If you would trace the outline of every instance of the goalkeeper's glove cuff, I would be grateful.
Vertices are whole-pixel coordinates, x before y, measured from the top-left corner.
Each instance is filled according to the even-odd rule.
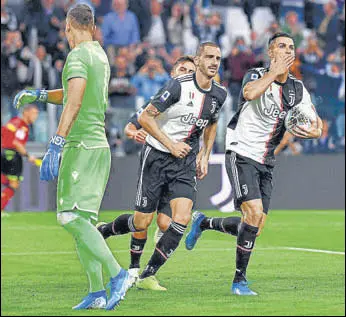
[[[48,92],[45,90],[43,90],[37,89],[36,92],[38,98],[37,101],[41,102],[45,102],[43,103],[47,102],[48,98]]]
[[[58,152],[60,152],[63,148],[65,144],[65,138],[59,135],[56,135],[51,138],[49,147],[55,151]]]

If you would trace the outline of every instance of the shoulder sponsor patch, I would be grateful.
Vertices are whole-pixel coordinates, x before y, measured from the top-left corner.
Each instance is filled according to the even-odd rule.
[[[171,95],[169,91],[165,91],[160,98],[160,101],[163,102],[167,101],[167,100],[170,96]]]

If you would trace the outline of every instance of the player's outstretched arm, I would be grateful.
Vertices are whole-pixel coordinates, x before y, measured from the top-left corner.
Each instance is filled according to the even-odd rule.
[[[23,90],[17,93],[15,97],[13,102],[13,106],[18,109],[23,106],[37,101],[42,102],[46,102],[56,104],[63,104],[63,89],[52,90],[48,91],[43,89],[37,89],[35,90]]]
[[[51,139],[48,150],[43,159],[40,171],[40,180],[50,181],[58,176],[59,166],[59,161],[61,154],[63,148],[65,143],[65,139],[68,135],[77,117],[81,107],[83,98],[85,92],[86,84],[87,83],[86,79],[77,77],[78,78],[73,78],[68,81],[68,86],[67,101],[61,116],[59,124],[56,135]]]
[[[159,127],[155,119],[160,113],[156,107],[151,104],[149,104],[141,114],[138,119],[141,126],[152,136],[164,145],[170,152],[174,156],[178,158],[183,158],[190,152],[191,148],[187,143],[181,142],[174,143]]]
[[[211,124],[205,128],[203,138],[204,144],[203,146],[204,152],[202,156],[199,164],[199,168],[197,170],[197,175],[198,179],[202,179],[208,174],[208,170],[209,158],[212,151],[213,145],[216,137],[217,127],[217,122]]]

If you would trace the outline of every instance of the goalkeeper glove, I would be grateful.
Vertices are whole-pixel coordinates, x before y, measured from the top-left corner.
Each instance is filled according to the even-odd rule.
[[[42,180],[49,181],[53,180],[58,176],[59,166],[59,161],[65,142],[65,138],[62,137],[62,136],[56,135],[51,139],[48,150],[45,155],[43,159],[42,164],[40,168],[40,179]]]
[[[45,90],[35,89],[37,90],[23,90],[18,93],[15,97],[13,102],[13,106],[17,109],[27,104],[28,104],[32,103],[36,101],[43,102],[47,102],[48,96],[48,92]]]

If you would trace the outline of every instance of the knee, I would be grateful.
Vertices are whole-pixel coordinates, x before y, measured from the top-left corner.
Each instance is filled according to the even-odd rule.
[[[162,214],[159,214],[158,218],[157,219],[157,224],[161,231],[164,232],[169,228],[171,222],[171,218]]]
[[[175,215],[174,219],[173,220],[178,223],[184,225],[188,225],[188,224],[191,219],[191,213],[185,213],[183,214],[179,214]]]
[[[263,208],[261,205],[257,204],[248,204],[246,210],[245,208],[244,221],[245,221],[250,225],[257,227],[259,227],[262,220],[263,214]]]
[[[59,212],[57,215],[57,221],[61,226],[65,226],[71,222],[77,219],[79,217],[73,212]]]
[[[139,213],[135,213],[134,220],[134,224],[135,228],[139,231],[142,231],[147,230],[147,229],[151,223],[153,218],[153,214],[147,214]]]

